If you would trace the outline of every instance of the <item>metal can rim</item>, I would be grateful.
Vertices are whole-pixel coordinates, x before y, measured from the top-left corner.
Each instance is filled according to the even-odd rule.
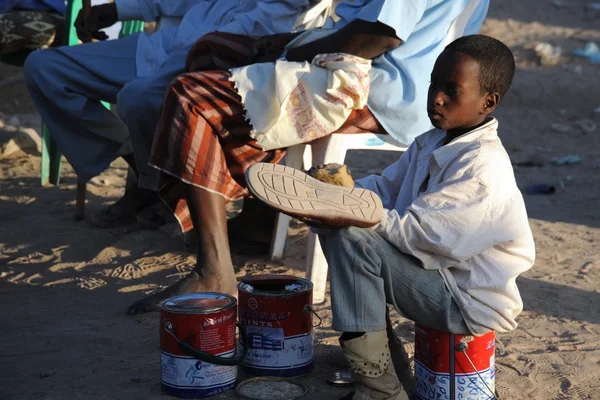
[[[159,304],[159,309],[166,312],[177,314],[196,314],[201,315],[228,310],[232,308],[237,307],[237,299],[233,296],[228,294],[216,292],[198,292],[196,293],[190,293],[174,296],[165,300]],[[216,297],[223,297],[230,301],[226,305],[222,307],[217,307],[210,309],[180,309],[169,307],[167,304],[168,302],[192,295],[214,295],[216,299]],[[208,299],[211,297],[205,297]]]
[[[241,288],[240,285],[244,283],[252,285],[252,284],[245,281],[246,277],[242,278],[238,285],[238,291],[250,295],[259,295],[269,297],[286,297],[304,295],[312,290],[314,285],[310,280],[293,276],[283,275],[256,275],[253,277],[265,277],[269,276],[275,279],[280,278],[293,279],[296,281],[305,285],[307,289],[300,291],[292,291],[280,293],[274,293],[272,292],[254,289],[253,291],[248,291]]]

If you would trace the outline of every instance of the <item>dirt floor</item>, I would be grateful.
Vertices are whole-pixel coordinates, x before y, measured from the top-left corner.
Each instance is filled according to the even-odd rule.
[[[600,242],[600,66],[569,54],[589,41],[600,43],[600,12],[579,0],[502,0],[493,2],[482,32],[503,40],[514,50],[519,68],[511,91],[496,114],[500,122],[500,133],[512,159],[519,185],[523,188],[537,184],[552,184],[556,190],[550,195],[524,195],[537,245],[537,261],[533,269],[518,279],[525,307],[515,332],[498,334],[496,344],[497,391],[501,399],[600,399],[600,256],[596,248]],[[0,325],[0,399],[166,399],[160,392],[160,376],[157,313],[132,318],[123,313],[128,305],[143,295],[176,281],[193,266],[194,256],[184,250],[174,225],[153,232],[134,227],[104,230],[93,228],[88,221],[73,221],[76,177],[64,161],[61,186],[40,188],[40,154],[32,148],[28,153],[17,152],[0,161]],[[32,127],[39,131],[39,119],[19,77],[21,69],[0,64],[0,139]],[[338,398],[348,391],[325,384],[325,373],[342,367],[335,332],[331,330],[330,309],[328,303],[315,307],[324,320],[316,332],[316,370],[304,379],[313,400]],[[268,262],[265,257],[234,256],[237,274],[275,272],[303,276],[306,228],[295,223],[284,262]],[[117,162],[88,185],[88,214],[122,195],[126,172],[125,163]],[[355,176],[378,172],[398,157],[393,152],[375,158],[363,152],[353,152],[347,160]],[[541,65],[533,48],[542,41],[562,47],[562,55],[555,65]],[[396,330],[403,339],[410,354],[414,349],[412,323],[395,317]],[[582,161],[572,165],[554,165],[553,158],[577,154]],[[215,398],[233,399],[233,391]]]

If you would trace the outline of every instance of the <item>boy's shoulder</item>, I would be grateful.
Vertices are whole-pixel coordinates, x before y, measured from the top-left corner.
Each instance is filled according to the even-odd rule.
[[[512,167],[508,154],[497,134],[498,122],[494,119],[475,131],[470,132],[456,139],[452,142],[436,150],[434,154],[438,163],[445,165],[451,169],[461,169],[463,173],[468,171],[485,180],[492,179],[497,179],[499,171],[508,172],[508,175],[513,176]],[[433,138],[435,134],[430,131],[425,134]],[[455,164],[454,168],[446,164]],[[429,140],[424,137],[422,140]]]
[[[515,175],[509,155],[498,135],[493,136],[483,137],[476,141],[474,141],[468,146],[468,150],[462,155],[462,159],[470,164],[469,170],[472,175],[477,177],[482,182],[488,186],[516,185]]]

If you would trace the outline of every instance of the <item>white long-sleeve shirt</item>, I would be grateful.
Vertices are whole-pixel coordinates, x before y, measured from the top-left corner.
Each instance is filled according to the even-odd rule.
[[[502,332],[515,329],[517,325],[515,319],[522,310],[523,305],[516,283],[516,277],[532,267],[535,259],[535,247],[522,196],[516,184],[511,162],[497,134],[498,121],[493,119],[481,127],[465,134],[442,146],[447,132],[435,129],[418,137],[398,161],[384,170],[381,176],[372,175],[356,181],[356,186],[372,190],[380,196],[386,211],[382,221],[374,228],[377,232],[403,252],[419,259],[425,269],[439,270],[471,333],[482,334],[490,330]]]

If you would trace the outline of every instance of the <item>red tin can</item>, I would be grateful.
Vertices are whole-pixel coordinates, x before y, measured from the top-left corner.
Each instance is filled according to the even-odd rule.
[[[244,328],[246,336],[247,354],[241,365],[247,374],[257,376],[271,376],[286,377],[304,375],[312,370],[314,355],[313,342],[312,299],[313,284],[308,280],[284,275],[263,275],[244,277],[238,286],[239,310],[240,323]]]
[[[160,307],[161,382],[164,391],[172,396],[187,398],[201,398],[211,396],[233,388],[236,382],[237,366],[217,365],[200,360],[192,356],[182,348],[181,343],[185,344],[210,355],[227,358],[234,356],[236,344],[237,303],[235,297],[225,294],[208,292],[187,294],[174,297],[163,302]]]
[[[442,399],[483,400],[494,399],[495,383],[495,332],[490,332],[481,336],[457,335],[422,327],[416,324],[415,329],[415,370],[416,390],[419,399],[434,400]]]

